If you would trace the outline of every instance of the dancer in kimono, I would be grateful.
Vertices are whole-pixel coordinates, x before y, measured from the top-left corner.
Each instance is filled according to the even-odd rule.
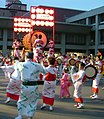
[[[12,47],[14,51],[13,52],[13,56],[15,57],[19,57],[17,58],[21,59],[20,53],[20,49],[19,51],[21,44],[20,42],[16,37],[13,43]]]
[[[48,57],[53,57],[54,55],[54,41],[52,40],[50,40],[48,46],[49,46],[49,50]]]
[[[10,75],[10,80],[8,84],[6,92],[7,92],[7,101],[6,99],[5,103],[9,103],[11,99],[18,101],[19,98],[20,88],[21,83],[20,78],[20,72],[18,71],[19,67],[19,61],[18,57],[14,57],[13,71]]]
[[[79,65],[79,71],[78,72],[73,74],[72,76],[72,80],[74,85],[74,95],[73,95],[75,98],[75,102],[78,103],[73,106],[75,106],[79,109],[83,108],[83,103],[82,92],[82,88],[83,84],[85,81],[86,77],[84,69],[85,65],[85,64],[81,62]]]
[[[61,79],[60,80],[60,98],[70,98],[70,95],[69,88],[71,85],[70,80],[69,82],[70,78],[70,75],[68,74],[69,70],[68,67],[65,67],[64,69],[64,73]]]
[[[3,58],[3,63],[2,66],[1,66],[2,70],[3,70],[5,77],[5,79],[9,80],[10,77],[9,78],[11,71],[13,71],[13,69],[11,67],[10,70],[7,70],[8,69],[7,66],[12,65],[12,59],[8,56],[4,58]],[[12,69],[12,70],[11,70]]]
[[[102,63],[100,59],[100,56],[98,55],[96,56],[95,67],[96,67],[98,72],[95,78],[93,79],[92,88],[93,95],[89,96],[93,99],[97,99],[98,98],[99,86],[98,88],[101,77],[102,73],[101,75],[102,71]]]
[[[36,62],[41,63],[43,59],[43,53],[42,55],[43,51],[44,45],[43,47],[44,44],[42,40],[40,39],[36,39],[34,42],[33,46],[34,60]]]
[[[17,104],[18,106],[18,116],[14,119],[22,119],[24,115],[25,116],[29,118],[27,119],[32,119],[33,115],[34,116],[37,106],[39,95],[37,82],[38,82],[39,79],[40,81],[39,76],[40,72],[44,74],[46,73],[46,71],[42,66],[41,64],[37,63],[32,61],[33,57],[33,53],[31,52],[27,52],[26,55],[26,61],[22,63],[21,64],[19,68],[19,70],[21,73],[21,82],[22,80],[21,89],[20,96]]]
[[[20,78],[20,74],[18,70],[19,65],[19,61],[18,57],[14,57],[14,64],[13,65],[5,66],[0,67],[4,70],[3,71],[8,73],[7,78],[8,76],[9,81],[8,85],[6,89],[7,101],[6,99],[5,103],[9,103],[11,99],[18,101],[19,98],[20,88],[21,83]]]
[[[54,101],[55,93],[56,79],[56,69],[54,65],[55,63],[55,58],[54,57],[50,57],[48,58],[49,64],[49,65],[46,69],[48,73],[44,76],[44,82],[42,94],[43,96],[43,105],[41,106],[41,110],[45,108],[46,108],[47,105],[49,105],[49,110],[52,111],[53,109]]]
[[[61,57],[57,57],[56,59],[56,63],[55,63],[57,71],[57,80],[59,81],[60,78],[62,78],[63,70],[63,66],[62,62],[63,64],[62,59]]]

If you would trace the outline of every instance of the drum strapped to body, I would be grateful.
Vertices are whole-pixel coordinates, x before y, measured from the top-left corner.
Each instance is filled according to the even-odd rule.
[[[76,60],[74,65],[78,68],[80,63],[82,63],[78,60]]]
[[[57,58],[56,61],[56,65],[61,65],[62,63],[62,59],[61,58]]]
[[[73,66],[74,66],[76,60],[72,58],[68,60],[68,63]]]
[[[92,79],[90,78],[95,78],[97,74],[97,70],[95,66],[91,65],[87,65],[86,67],[85,65],[85,69],[86,77]]]

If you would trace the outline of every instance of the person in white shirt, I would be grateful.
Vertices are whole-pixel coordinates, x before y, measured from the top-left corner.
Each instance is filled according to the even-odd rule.
[[[98,97],[99,88],[99,84],[101,77],[102,73],[101,75],[102,69],[102,63],[100,59],[100,57],[101,56],[97,55],[96,56],[95,66],[97,70],[97,74],[95,78],[93,79],[92,88],[93,95],[89,96],[93,99],[97,99]]]
[[[84,83],[86,79],[85,70],[84,71],[85,64],[82,62],[80,62],[79,67],[79,71],[78,72],[71,75],[72,80],[74,85],[74,95],[73,95],[75,98],[75,102],[78,104],[74,105],[75,106],[79,109],[83,108],[83,104],[82,91],[83,83]]]

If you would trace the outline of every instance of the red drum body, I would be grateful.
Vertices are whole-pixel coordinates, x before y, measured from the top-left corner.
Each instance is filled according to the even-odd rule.
[[[88,65],[85,67],[86,77],[91,79],[96,77],[97,73],[97,69],[92,65]]]

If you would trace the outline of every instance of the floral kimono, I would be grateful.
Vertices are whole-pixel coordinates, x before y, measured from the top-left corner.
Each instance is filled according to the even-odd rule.
[[[23,82],[21,86],[21,90],[19,99],[17,105],[18,103],[18,114],[20,115],[24,115],[28,117],[33,117],[34,114],[37,107],[38,99],[39,98],[38,85],[32,84],[34,85],[31,85],[27,83],[27,85],[24,84],[27,82],[35,82],[39,80],[39,76],[40,72],[44,74],[46,73],[45,69],[39,64],[34,62],[29,59],[27,60],[21,64],[19,69],[21,73],[21,81]]]

